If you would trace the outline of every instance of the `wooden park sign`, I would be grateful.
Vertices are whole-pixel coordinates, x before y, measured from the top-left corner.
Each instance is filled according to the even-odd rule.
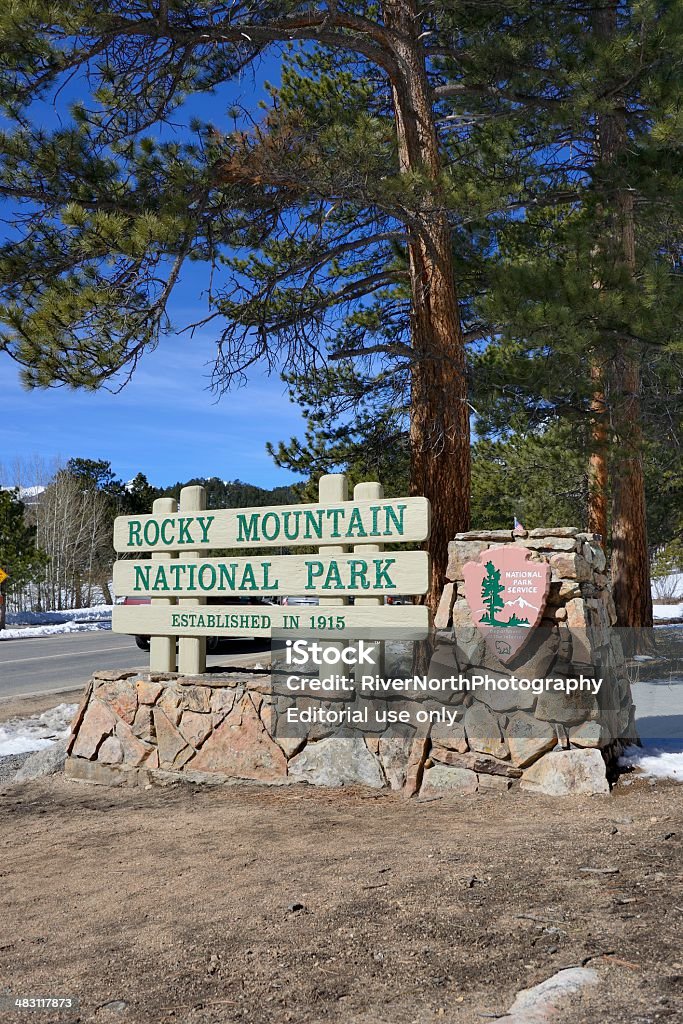
[[[183,488],[179,512],[173,499],[157,499],[152,515],[117,517],[113,544],[118,553],[137,556],[119,561],[114,565],[114,589],[118,595],[150,597],[150,604],[115,606],[112,627],[117,632],[151,635],[150,668],[161,672],[175,669],[175,641],[179,638],[179,671],[204,671],[203,637],[265,636],[276,630],[380,639],[384,631],[427,630],[429,622],[426,606],[385,604],[385,595],[423,595],[429,587],[429,559],[426,551],[382,551],[382,545],[424,541],[430,534],[430,505],[424,497],[384,499],[380,483],[356,485],[353,502],[346,499],[346,477],[337,473],[320,478],[320,504],[206,511],[203,487]],[[286,595],[319,597],[321,606],[278,606],[277,598]],[[213,549],[256,549],[257,555],[207,557]],[[270,548],[318,547],[312,554],[269,554]],[[355,606],[346,605],[347,596],[357,597]],[[262,603],[243,604],[245,597]]]
[[[464,591],[474,622],[482,633],[489,648],[504,665],[510,662],[520,651],[541,619],[550,587],[550,566],[545,562],[530,561],[531,551],[521,546],[506,545],[481,551],[478,561],[463,565]]]
[[[137,596],[190,596],[251,595],[272,596],[289,594],[319,596],[406,594],[421,594],[428,587],[428,562],[424,552],[407,552],[390,555],[285,556],[249,558],[233,558],[156,561],[146,560],[117,562],[114,568],[114,587],[116,592]]]
[[[429,531],[429,504],[426,498],[415,497],[389,500],[338,502],[328,505],[319,504],[268,508],[230,509],[195,513],[117,517],[114,531],[114,547],[117,552],[138,553],[148,551],[170,551],[275,547],[310,546],[324,544],[345,545],[390,543],[425,540]]]

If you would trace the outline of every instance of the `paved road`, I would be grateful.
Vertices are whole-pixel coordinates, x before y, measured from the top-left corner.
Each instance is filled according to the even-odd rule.
[[[638,682],[633,685],[632,692],[637,711],[636,718],[638,733],[642,741],[665,749],[679,751],[683,750],[683,679],[662,680],[656,683],[646,682]]]
[[[0,699],[30,694],[56,692],[82,686],[96,669],[111,669],[149,666],[149,655],[138,649],[131,637],[104,630],[98,631],[43,637],[0,641]],[[209,656],[207,663],[209,667],[244,665],[255,660],[269,660],[269,644],[246,641],[226,642],[219,653]]]

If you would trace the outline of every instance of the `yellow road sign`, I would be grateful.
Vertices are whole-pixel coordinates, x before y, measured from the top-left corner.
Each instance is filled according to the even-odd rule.
[[[0,584],[2,584],[8,577],[9,579],[9,574],[1,568],[0,569]]]

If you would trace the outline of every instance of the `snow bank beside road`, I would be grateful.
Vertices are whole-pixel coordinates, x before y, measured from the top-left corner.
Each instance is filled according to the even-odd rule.
[[[71,622],[93,622],[110,619],[112,614],[112,605],[103,604],[90,607],[58,611],[51,611],[33,612],[27,611],[7,613],[7,623],[11,625],[29,625],[34,626],[60,624]]]
[[[26,612],[8,613],[7,618],[8,629],[0,630],[0,641],[19,638],[34,638],[65,633],[81,632],[105,629],[111,629],[112,605],[99,605],[94,607],[55,612]]]

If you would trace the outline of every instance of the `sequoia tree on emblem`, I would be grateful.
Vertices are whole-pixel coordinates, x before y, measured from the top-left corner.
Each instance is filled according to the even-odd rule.
[[[550,568],[547,563],[531,561],[528,548],[507,545],[486,550],[481,553],[477,562],[469,562],[464,567],[464,593],[475,623],[482,632],[491,651],[504,663],[511,661],[520,650],[541,618],[545,606],[550,584]]]

